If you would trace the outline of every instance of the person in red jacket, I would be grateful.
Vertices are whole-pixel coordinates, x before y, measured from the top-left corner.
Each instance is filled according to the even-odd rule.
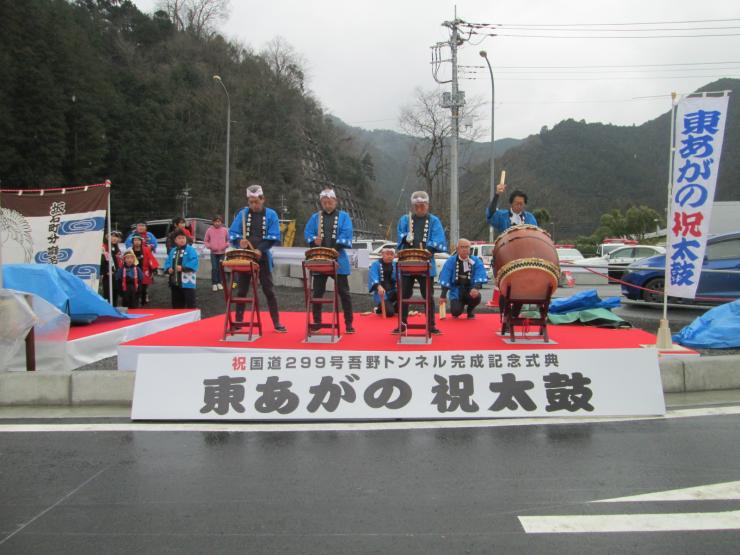
[[[142,270],[143,278],[139,293],[142,305],[149,304],[148,286],[153,283],[154,277],[156,270],[159,266],[156,259],[147,245],[144,245],[141,237],[135,236],[132,241],[132,250],[137,259],[139,268]]]
[[[223,220],[219,214],[212,219],[212,224],[206,232],[204,239],[204,245],[211,251],[212,281],[212,290],[215,291],[224,289],[221,283],[220,268],[220,264],[229,245],[229,233],[227,228],[223,226]]]

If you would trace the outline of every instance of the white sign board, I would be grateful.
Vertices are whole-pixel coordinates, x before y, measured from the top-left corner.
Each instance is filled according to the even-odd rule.
[[[354,351],[236,350],[223,353],[201,354],[155,354],[139,356],[132,411],[133,420],[277,420],[485,418],[502,417],[663,415],[665,410],[656,349],[491,351],[459,353],[452,351],[406,351],[372,352]]]

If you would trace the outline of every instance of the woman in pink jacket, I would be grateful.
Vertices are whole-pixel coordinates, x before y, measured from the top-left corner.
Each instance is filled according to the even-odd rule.
[[[227,228],[223,226],[223,221],[222,217],[217,215],[212,219],[212,224],[207,230],[204,239],[204,245],[211,251],[212,279],[212,292],[223,289],[220,277],[220,263],[224,256],[225,251],[229,244],[229,238]]]

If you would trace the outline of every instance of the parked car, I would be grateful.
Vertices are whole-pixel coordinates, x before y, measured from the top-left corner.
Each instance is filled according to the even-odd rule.
[[[560,262],[573,262],[582,260],[584,258],[582,254],[578,249],[569,247],[557,247],[556,249]]]
[[[630,284],[657,291],[658,293],[644,291],[628,285],[622,285],[622,294],[629,299],[651,302],[662,302],[662,293],[664,286],[665,255],[658,255],[630,264],[634,267],[647,267],[652,269],[644,270],[636,269],[632,270],[628,266],[628,270],[622,279]],[[717,270],[740,270],[740,231],[709,238],[702,268]],[[729,301],[740,298],[740,274],[703,272],[698,280],[697,297],[710,297],[725,298]]]
[[[615,249],[605,256],[583,259],[578,262],[585,265],[594,266],[608,266],[608,275],[612,278],[620,279],[623,275],[627,266],[639,260],[660,254],[665,254],[665,247],[646,245],[635,245],[633,246],[625,246]]]

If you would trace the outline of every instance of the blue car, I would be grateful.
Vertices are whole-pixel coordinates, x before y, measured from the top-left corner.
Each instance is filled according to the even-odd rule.
[[[661,292],[655,293],[638,289],[625,284],[621,286],[622,294],[630,299],[651,302],[662,302],[662,292],[664,285],[665,255],[659,255],[633,262],[627,268],[627,273],[623,276],[622,280],[634,285]],[[703,269],[740,271],[740,231],[709,237],[703,264]],[[696,293],[696,297],[706,297],[725,298],[730,301],[740,298],[740,273],[728,273],[702,272]],[[630,268],[656,268],[646,270]]]

